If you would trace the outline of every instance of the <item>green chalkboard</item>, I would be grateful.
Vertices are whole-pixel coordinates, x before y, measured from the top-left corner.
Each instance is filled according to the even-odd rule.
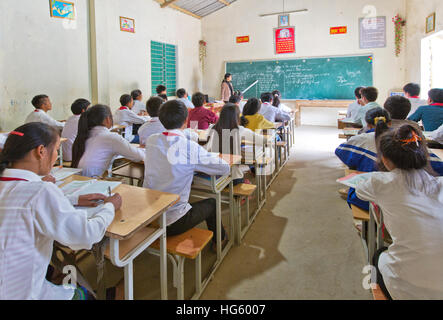
[[[258,84],[245,93],[245,98],[259,97],[261,93],[276,90],[281,90],[283,99],[310,99],[315,100],[332,99],[355,99],[354,91],[357,86],[373,86],[373,56],[364,56],[329,57],[319,58],[309,58],[285,60],[252,61],[246,62],[226,62],[226,71],[232,74],[234,89],[243,91],[258,79]]]

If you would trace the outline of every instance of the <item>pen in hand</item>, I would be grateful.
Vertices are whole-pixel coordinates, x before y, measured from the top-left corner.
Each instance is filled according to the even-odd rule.
[[[111,197],[112,195],[112,191],[110,185],[108,188],[108,196]]]

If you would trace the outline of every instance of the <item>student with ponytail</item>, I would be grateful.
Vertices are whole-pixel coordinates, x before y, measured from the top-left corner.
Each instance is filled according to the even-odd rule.
[[[34,122],[22,126],[11,132],[0,155],[0,300],[49,300],[72,299],[77,289],[73,287],[56,286],[48,282],[45,278],[52,254],[54,240],[75,250],[91,249],[92,245],[102,240],[107,228],[113,220],[115,211],[121,207],[121,199],[119,195],[107,198],[102,195],[87,195],[69,200],[55,184],[42,181],[41,177],[49,174],[57,158],[57,151],[60,145],[60,138],[57,129],[46,124]],[[73,205],[86,206],[96,206],[96,200],[104,200],[104,205],[90,218],[86,211],[74,209]]]
[[[263,115],[258,113],[261,108],[261,104],[259,100],[255,98],[250,98],[245,105],[243,109],[242,125],[249,129],[253,131],[265,129],[275,129],[275,124],[265,119]]]
[[[113,120],[111,111],[109,107],[104,105],[95,105],[82,114],[79,121],[79,128],[77,137],[73,145],[73,152],[72,167],[83,169],[82,175],[90,177],[101,177],[111,165],[115,156],[122,156],[132,161],[141,162],[144,158],[144,149],[138,148],[132,145],[122,137],[116,133],[109,132],[113,125]]]
[[[273,98],[274,96],[272,105],[277,108],[283,111],[284,112],[288,113],[288,114],[293,112],[293,110],[281,102],[281,92],[278,90],[276,90],[272,92]]]
[[[434,176],[428,172],[429,162],[429,156],[425,140],[411,125],[405,125],[401,127],[387,131],[379,137],[379,157],[388,172],[376,172],[366,181],[359,184],[355,190],[360,199],[373,202],[381,208],[386,228],[393,240],[392,245],[377,252],[373,260],[374,265],[377,269],[377,281],[385,294],[393,299],[439,299],[443,298],[443,178]]]

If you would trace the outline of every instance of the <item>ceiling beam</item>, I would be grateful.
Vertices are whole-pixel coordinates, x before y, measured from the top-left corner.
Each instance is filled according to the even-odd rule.
[[[165,8],[177,1],[178,0],[174,0],[166,1],[166,0],[162,3],[164,4],[161,4],[161,8]]]
[[[228,6],[231,4],[225,0],[217,0],[227,6]]]
[[[177,10],[183,13],[191,16],[197,19],[201,19],[202,17],[195,14],[187,10],[177,6],[171,2],[174,2],[178,0],[171,1],[173,0],[170,0],[168,5],[166,6],[164,6],[164,5],[169,2],[165,0],[154,0],[157,2],[161,5],[162,8],[169,7],[173,9]]]

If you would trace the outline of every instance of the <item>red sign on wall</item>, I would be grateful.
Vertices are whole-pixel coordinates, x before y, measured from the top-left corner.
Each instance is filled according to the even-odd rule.
[[[343,26],[339,27],[334,27],[330,28],[330,33],[331,35],[342,34],[346,34],[347,32],[347,28],[346,26]]]
[[[249,36],[240,36],[242,37],[237,37],[236,40],[237,43],[248,43],[250,40]]]
[[[278,28],[274,30],[275,44],[275,50],[276,54],[280,54],[293,53],[295,52],[295,27],[288,27],[284,28]]]

